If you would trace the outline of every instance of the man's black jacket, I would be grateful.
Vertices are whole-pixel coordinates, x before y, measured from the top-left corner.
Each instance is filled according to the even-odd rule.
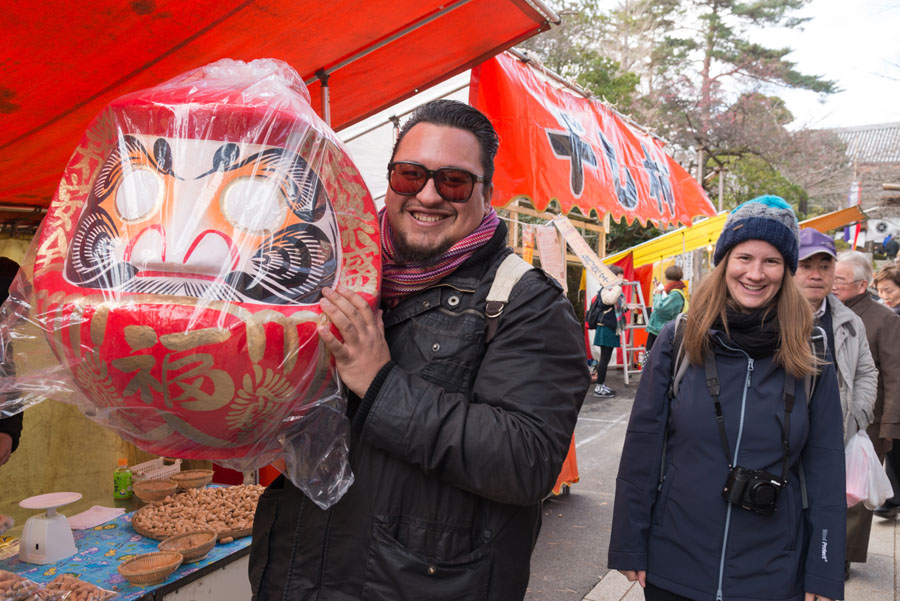
[[[541,502],[557,480],[589,382],[582,327],[558,284],[539,270],[528,271],[514,288],[491,343],[485,344],[485,298],[501,260],[511,252],[506,246],[506,228],[501,224],[491,241],[440,284],[410,296],[383,314],[392,361],[382,369],[362,400],[351,399],[352,436],[349,457],[356,480],[344,497],[329,510],[320,510],[282,476],[261,497],[254,526],[249,572],[255,600],[330,600],[521,600],[528,584],[530,558],[540,526]]]

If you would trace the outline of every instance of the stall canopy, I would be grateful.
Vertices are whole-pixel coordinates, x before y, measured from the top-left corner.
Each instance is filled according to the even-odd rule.
[[[576,206],[584,213],[610,214],[614,219],[639,220],[643,225],[649,221],[665,226],[670,223],[690,224],[694,217],[715,214],[715,210],[699,183],[665,152],[663,141],[625,119],[600,100],[585,97],[554,85],[529,63],[509,53],[502,53],[473,69],[469,103],[480,109],[490,118],[503,142],[497,154],[493,204],[503,206],[519,198],[527,198],[541,211],[554,199],[566,215]]]
[[[729,212],[722,212],[715,216],[695,223],[690,227],[680,228],[643,243],[604,258],[605,264],[614,264],[632,253],[634,267],[650,264],[658,261],[715,244],[728,217]],[[799,223],[800,228],[809,227],[824,232],[863,220],[865,215],[858,206],[849,207],[808,219]]]
[[[224,58],[247,60],[269,57],[285,60],[306,80],[318,114],[323,115],[321,77],[327,77],[331,126],[336,130],[348,126],[427,87],[456,74],[549,27],[558,18],[537,0],[346,0],[341,2],[253,0],[138,0],[96,3],[23,1],[6,3],[0,14],[4,43],[0,49],[0,114],[4,115],[0,136],[0,204],[47,206],[69,157],[91,119],[111,100],[130,91],[149,87],[188,70]]]
[[[859,205],[854,205],[849,207],[835,211],[809,219],[801,223],[801,227],[810,227],[819,231],[824,232],[841,227],[860,222],[865,220],[866,216]]]

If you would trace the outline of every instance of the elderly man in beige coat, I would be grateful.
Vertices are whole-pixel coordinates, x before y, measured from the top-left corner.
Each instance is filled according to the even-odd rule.
[[[848,308],[831,292],[834,286],[836,257],[834,241],[828,236],[812,228],[801,228],[800,233],[799,262],[795,280],[812,308],[818,326],[826,331],[829,351],[834,359],[838,374],[839,389],[844,421],[845,445],[860,428],[865,429],[874,421],[874,408],[877,394],[878,372],[871,354],[864,324],[861,318]]]
[[[812,308],[818,326],[826,332],[829,350],[837,369],[840,397],[844,420],[844,444],[860,429],[866,429],[874,420],[874,408],[877,394],[878,372],[871,354],[864,324],[861,318],[848,308],[831,292],[834,286],[836,257],[834,241],[830,237],[811,228],[804,228],[800,230],[799,259],[795,280]],[[866,562],[871,516],[861,503],[848,511],[845,577],[849,576],[849,562]],[[868,517],[863,520],[863,513],[868,513]]]
[[[868,287],[872,277],[871,261],[864,254],[854,251],[840,253],[835,269],[834,294],[863,321],[872,357],[878,370],[877,394],[874,409],[874,420],[867,430],[880,460],[889,451],[894,439],[900,439],[900,343],[900,317],[887,307],[876,302],[868,292]],[[847,561],[865,561],[869,533],[873,513],[860,504],[848,510]]]

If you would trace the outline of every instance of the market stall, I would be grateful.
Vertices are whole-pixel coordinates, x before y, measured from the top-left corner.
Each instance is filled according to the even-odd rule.
[[[224,536],[201,558],[190,561],[188,555],[175,571],[162,577],[160,582],[148,584],[133,584],[119,572],[119,566],[142,555],[158,551],[161,535],[151,538],[146,530],[135,522],[156,508],[133,499],[121,504],[123,509],[128,508],[129,512],[98,524],[90,525],[108,517],[111,512],[103,511],[70,514],[72,524],[81,524],[86,527],[74,531],[76,554],[45,564],[30,563],[20,559],[20,545],[16,543],[0,547],[0,575],[5,571],[44,587],[59,582],[60,577],[74,578],[101,589],[88,595],[83,601],[100,601],[114,597],[123,601],[144,600],[211,598],[218,601],[245,600],[251,596],[247,579],[247,557],[251,540],[246,529],[239,537]],[[230,494],[240,493],[258,496],[261,487],[215,487],[201,490],[193,489],[196,494],[226,492]],[[81,506],[96,503],[108,505],[107,495],[84,500]],[[161,525],[174,524],[176,520],[154,520]],[[4,597],[4,582],[0,576],[0,599]],[[176,502],[178,495],[163,502],[163,506]]]
[[[261,1],[183,5],[177,2],[133,3],[101,12],[73,5],[47,10],[45,6],[30,2],[18,3],[1,17],[7,37],[0,69],[6,81],[16,82],[7,107],[16,117],[0,138],[0,172],[6,185],[0,187],[0,215],[17,237],[9,255],[22,262],[29,241],[19,223],[37,223],[49,203],[69,155],[88,123],[109,100],[223,57],[247,60],[274,55],[294,66],[310,89],[313,107],[336,128],[343,127],[466,68],[549,27],[559,19],[541,3],[516,0],[474,0],[449,3],[397,1],[342,3],[322,11],[320,4],[305,2],[286,4]],[[16,506],[17,500],[49,490],[103,491],[108,502],[109,477],[117,457],[128,457],[133,464],[148,455],[91,421],[71,405],[42,403],[29,408],[21,446],[0,474],[0,513],[12,513],[21,523],[28,514]]]

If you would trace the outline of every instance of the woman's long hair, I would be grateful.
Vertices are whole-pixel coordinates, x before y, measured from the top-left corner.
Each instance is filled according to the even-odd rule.
[[[789,269],[785,266],[781,287],[770,305],[776,309],[778,315],[780,343],[774,360],[797,379],[817,371],[817,360],[809,344],[813,323],[813,316],[809,304],[795,283]],[[710,343],[708,332],[718,318],[725,326],[725,332],[729,334],[725,308],[729,302],[737,308],[727,289],[725,272],[732,251],[730,249],[717,266],[700,284],[693,294],[685,325],[683,345],[690,364],[703,365],[703,356]]]

